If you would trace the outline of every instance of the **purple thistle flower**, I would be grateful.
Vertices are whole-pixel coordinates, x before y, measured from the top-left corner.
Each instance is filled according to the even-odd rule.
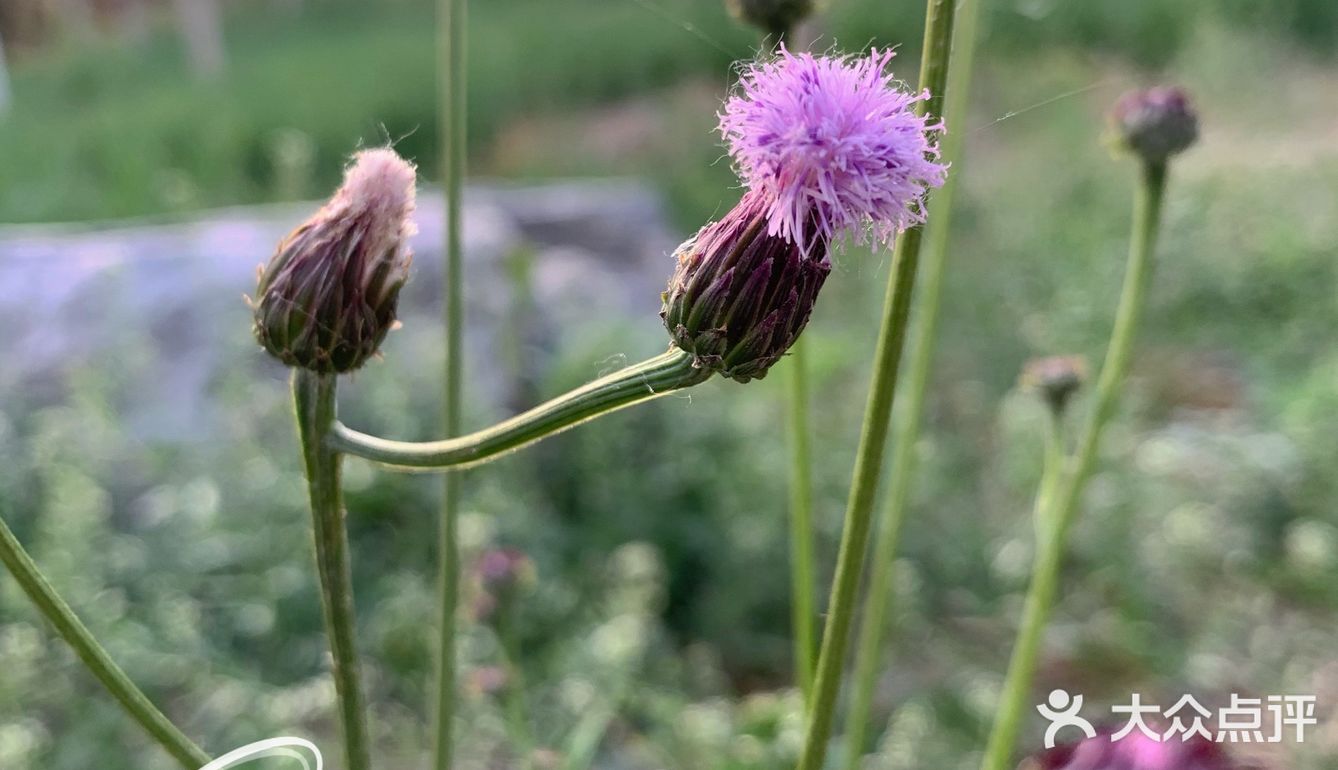
[[[1043,752],[1022,765],[1023,770],[1246,770],[1233,762],[1220,745],[1199,735],[1186,740],[1171,737],[1164,741],[1155,741],[1137,730],[1113,742],[1111,730],[1102,730],[1095,737],[1068,744],[1063,744]]]
[[[942,122],[931,123],[913,111],[916,103],[928,98],[928,93],[913,94],[902,90],[886,69],[895,52],[874,50],[862,57],[815,57],[807,53],[793,54],[782,46],[776,58],[750,65],[741,76],[739,92],[727,100],[718,125],[741,178],[749,188],[768,195],[768,234],[796,243],[805,254],[818,250],[819,243],[847,236],[873,244],[890,244],[899,231],[924,220],[923,200],[928,189],[944,183],[947,167],[937,161],[939,153],[929,137],[944,130]]]

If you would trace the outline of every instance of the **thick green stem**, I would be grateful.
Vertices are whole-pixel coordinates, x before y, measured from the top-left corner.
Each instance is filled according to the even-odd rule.
[[[443,192],[445,199],[445,269],[444,273],[445,379],[443,394],[443,428],[448,438],[458,435],[462,430],[463,334],[462,186],[466,159],[466,0],[438,0],[438,71],[441,87],[439,129],[441,133]],[[453,765],[453,727],[456,684],[455,642],[460,560],[457,528],[458,524],[459,478],[443,477],[438,544],[438,644],[435,656],[436,674],[433,690],[433,768],[447,770]]]
[[[368,733],[357,660],[354,603],[347,536],[341,486],[341,455],[327,444],[326,438],[335,423],[336,374],[322,375],[298,369],[293,376],[294,400],[307,478],[313,521],[316,561],[333,664],[333,673],[339,704],[348,770],[368,770],[370,763]]]
[[[114,661],[48,581],[4,521],[0,517],[0,559],[42,614],[76,653],[86,666],[129,715],[134,719],[170,754],[185,768],[194,770],[208,763],[211,758],[161,712]]]
[[[789,482],[791,517],[790,524],[792,595],[792,633],[794,637],[794,661],[796,677],[806,705],[810,699],[816,655],[812,509],[813,511],[811,447],[806,360],[804,339],[800,339],[792,346],[787,366],[787,419],[790,444],[790,471]]]
[[[857,770],[861,760],[885,634],[886,615],[893,596],[892,567],[914,477],[916,449],[932,365],[945,271],[952,202],[960,172],[959,162],[966,133],[961,127],[965,120],[979,1],[963,0],[958,5],[951,74],[948,83],[944,119],[949,128],[942,145],[942,159],[953,164],[953,172],[930,203],[926,248],[911,356],[904,384],[906,394],[894,422],[891,469],[872,559],[871,574],[861,616],[861,629],[857,640],[850,709],[847,720],[847,749],[845,758],[847,770]]]
[[[817,770],[822,767],[829,738],[872,521],[910,305],[918,263],[923,229],[914,226],[901,234],[895,246],[874,361],[873,372],[840,545],[809,712],[804,746],[798,765],[799,770]],[[950,56],[955,0],[928,0],[920,83],[932,96],[917,106],[925,114],[940,116]]]
[[[1084,486],[1093,469],[1103,428],[1113,414],[1126,372],[1140,316],[1150,280],[1152,255],[1159,224],[1166,169],[1162,163],[1143,165],[1141,184],[1137,187],[1128,265],[1115,322],[1091,409],[1067,473],[1059,474],[1060,480],[1044,481],[1037,519],[1037,554],[1020,626],[993,727],[982,764],[982,770],[1008,770],[1023,715],[1030,712],[1029,696],[1043,633],[1058,591],[1059,574],[1067,533],[1073,521]]]
[[[521,414],[492,426],[457,438],[428,442],[400,442],[369,436],[336,423],[327,443],[333,449],[402,469],[423,470],[464,467],[485,462],[609,412],[662,396],[674,391],[697,384],[709,378],[710,371],[693,367],[690,355],[675,348],[668,352],[596,380]]]

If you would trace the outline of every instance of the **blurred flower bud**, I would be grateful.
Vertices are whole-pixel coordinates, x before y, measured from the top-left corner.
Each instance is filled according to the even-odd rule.
[[[510,676],[502,666],[482,666],[470,670],[466,676],[465,690],[475,697],[483,697],[497,695],[508,685]]]
[[[1150,163],[1160,163],[1191,146],[1198,137],[1198,118],[1185,91],[1177,87],[1155,87],[1127,93],[1117,102],[1111,114],[1111,136],[1115,145],[1133,153]]]
[[[562,766],[563,755],[559,752],[551,748],[541,747],[534,750],[530,757],[530,764],[536,770],[555,770]]]
[[[729,11],[734,17],[767,33],[781,38],[812,13],[814,6],[813,0],[726,0],[726,5]]]
[[[764,377],[768,369],[791,347],[808,322],[816,297],[830,270],[825,240],[819,239],[806,255],[792,240],[768,233],[768,205],[764,194],[751,190],[723,219],[707,225],[676,251],[677,267],[663,296],[661,315],[674,345],[693,356],[695,365],[741,382]]]
[[[1079,356],[1053,356],[1029,360],[1024,366],[1019,383],[1025,388],[1038,394],[1055,414],[1062,414],[1071,396],[1083,385],[1087,377],[1087,368],[1084,359]]]
[[[1231,760],[1221,745],[1201,735],[1183,735],[1178,739],[1155,740],[1138,730],[1113,741],[1110,730],[1102,730],[1093,737],[1069,744],[1061,744],[1023,762],[1019,770],[1236,770],[1239,766]]]
[[[536,579],[534,564],[526,554],[516,548],[500,548],[486,551],[480,556],[476,566],[476,573],[483,588],[495,593],[501,593],[533,585]]]
[[[412,255],[407,241],[415,230],[411,218],[415,203],[415,169],[389,148],[357,152],[339,190],[317,213],[286,237],[260,274],[254,306],[254,332],[262,347],[286,364],[325,374],[346,372],[359,368],[373,355],[396,321],[398,294],[407,279]]]
[[[534,585],[537,579],[535,568],[531,559],[520,550],[512,548],[500,548],[487,550],[479,556],[474,568],[474,581],[478,590],[471,606],[475,620],[486,623],[494,618],[499,608],[510,605],[522,591]]]

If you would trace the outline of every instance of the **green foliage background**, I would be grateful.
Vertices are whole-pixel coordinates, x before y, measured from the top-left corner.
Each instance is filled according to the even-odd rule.
[[[1019,609],[1030,551],[1028,501],[1039,471],[1040,409],[1012,385],[1025,358],[1072,351],[1099,361],[1123,269],[1132,169],[1099,146],[1101,113],[1125,85],[1165,77],[1191,87],[1204,112],[1204,143],[1175,165],[1156,280],[1131,383],[1079,525],[1037,692],[1063,685],[1102,705],[1139,690],[1171,702],[1181,694],[1318,692],[1324,724],[1313,741],[1263,757],[1276,768],[1329,768],[1335,760],[1338,461],[1338,303],[1338,164],[1333,131],[1335,5],[1325,0],[1207,3],[1138,0],[1122,3],[991,2],[970,124],[941,342],[913,508],[905,533],[888,676],[879,684],[878,717],[890,720],[873,768],[971,768],[986,731]],[[533,557],[540,580],[519,602],[529,721],[535,744],[583,767],[787,768],[799,744],[797,701],[789,686],[782,391],[775,378],[745,387],[723,382],[599,421],[468,476],[467,547],[518,546]],[[155,332],[127,317],[114,344],[85,360],[66,361],[43,383],[0,376],[0,510],[119,662],[213,751],[292,731],[335,747],[322,631],[287,390],[280,374],[255,354],[235,306],[218,315],[237,329],[209,387],[227,441],[137,440],[120,418],[133,372],[159,360]],[[179,216],[198,207],[323,195],[352,148],[389,139],[428,170],[437,158],[430,7],[405,2],[317,3],[289,18],[247,1],[230,6],[228,75],[213,84],[190,81],[170,34],[136,51],[107,42],[30,55],[15,67],[15,110],[0,126],[0,222],[82,220],[138,215]],[[712,0],[626,2],[502,0],[473,3],[470,25],[472,163],[478,172],[524,178],[637,173],[662,185],[686,233],[737,193],[709,129],[731,65],[755,44]],[[436,483],[353,464],[347,471],[357,587],[382,766],[409,766],[423,757]],[[0,768],[168,768],[169,764],[103,695],[6,576],[0,576]],[[851,250],[841,256],[809,333],[815,368],[819,554],[834,554],[887,257]],[[348,420],[404,437],[431,435],[441,357],[430,335],[394,338],[385,361],[345,388]],[[615,355],[653,354],[665,344],[651,313],[560,330],[552,347],[527,359],[534,391],[549,394],[584,381]],[[832,2],[821,28],[846,46],[919,39],[919,3]],[[510,766],[519,734],[499,695],[472,690],[466,677],[467,766]],[[651,151],[605,154],[580,144],[586,117],[631,102],[663,124]],[[498,665],[500,640],[486,624],[469,622],[461,654],[468,671]],[[501,141],[527,120],[538,124],[518,153]],[[472,422],[503,413],[475,388]],[[899,76],[912,82],[915,50],[901,50]]]

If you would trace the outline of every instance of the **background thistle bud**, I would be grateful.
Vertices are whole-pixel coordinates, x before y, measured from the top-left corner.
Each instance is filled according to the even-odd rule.
[[[415,231],[411,218],[415,203],[415,168],[388,148],[362,151],[354,155],[341,187],[319,211],[287,236],[260,274],[254,306],[254,332],[262,347],[286,364],[324,374],[346,372],[359,368],[374,354],[396,321],[398,294],[407,279],[412,254],[407,240]]]
[[[695,365],[741,382],[761,377],[791,347],[807,323],[819,290],[831,269],[823,240],[805,255],[795,243],[768,232],[766,196],[750,191],[722,220],[709,224],[676,251],[677,267],[663,296],[661,316],[675,346],[693,355]]]
[[[1149,163],[1159,163],[1191,146],[1198,137],[1198,119],[1185,91],[1177,87],[1155,87],[1127,93],[1117,102],[1111,114],[1111,137],[1116,146],[1134,153]]]
[[[767,33],[779,37],[783,36],[812,13],[814,6],[813,0],[726,0],[726,7],[734,17]]]
[[[476,588],[472,609],[475,621],[488,622],[497,620],[498,609],[509,609],[520,595],[534,586],[538,580],[534,563],[525,553],[513,548],[497,548],[486,551],[479,556],[474,568],[474,581]]]
[[[1029,360],[1024,366],[1019,382],[1024,388],[1037,392],[1055,414],[1062,414],[1070,398],[1083,385],[1087,378],[1087,369],[1085,360],[1079,356],[1053,356]]]

